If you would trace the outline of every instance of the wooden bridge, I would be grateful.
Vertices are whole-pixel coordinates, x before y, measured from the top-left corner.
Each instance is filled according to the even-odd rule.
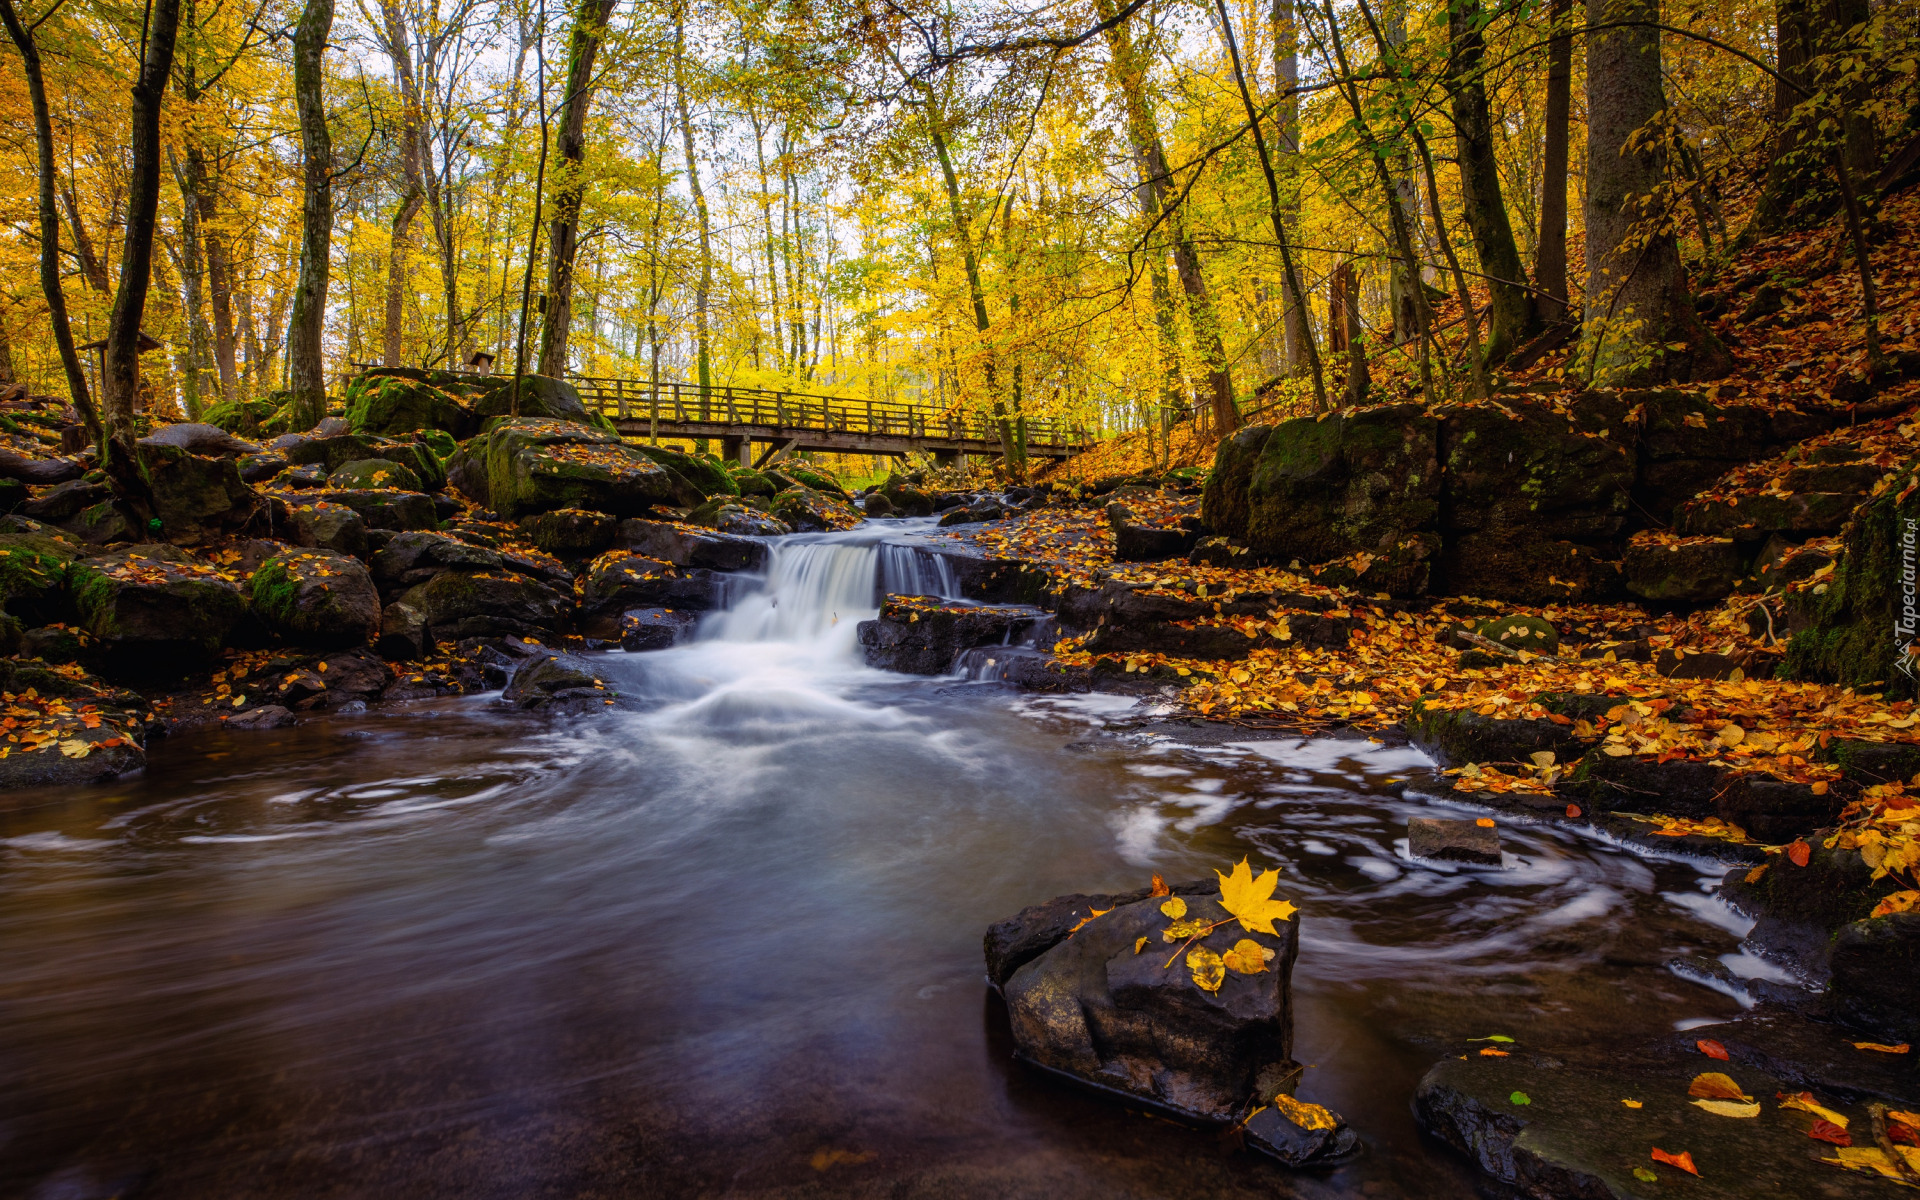
[[[938,462],[951,462],[966,454],[1002,456],[1004,448],[998,420],[986,414],[941,413],[915,405],[720,385],[702,391],[697,384],[633,379],[569,376],[587,406],[606,415],[626,437],[720,440],[724,456],[749,466],[764,466],[790,451],[803,451],[903,456],[912,450],[930,452]],[[1029,457],[1062,460],[1087,448],[1092,440],[1083,426],[1056,419],[1024,419],[1026,451]]]

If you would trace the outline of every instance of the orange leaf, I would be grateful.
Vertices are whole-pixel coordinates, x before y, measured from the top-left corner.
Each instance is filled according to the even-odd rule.
[[[1689,1096],[1698,1098],[1736,1100],[1748,1103],[1752,1099],[1727,1075],[1716,1071],[1697,1075],[1690,1084]]]
[[[1910,1052],[1910,1044],[1904,1043],[1896,1045],[1892,1045],[1868,1042],[1854,1042],[1855,1049],[1891,1054],[1905,1054]]]
[[[1570,804],[1566,807],[1565,814],[1569,819],[1578,818],[1583,814],[1581,808],[1576,804]]]
[[[1651,1156],[1653,1161],[1671,1165],[1696,1176],[1700,1175],[1691,1158],[1690,1152],[1684,1151],[1677,1154],[1671,1154],[1659,1148],[1652,1148]]]
[[[1787,847],[1787,857],[1796,867],[1804,867],[1808,865],[1810,858],[1810,847],[1802,840],[1797,840]]]
[[[1152,882],[1149,897],[1169,896],[1172,892],[1161,875],[1155,873],[1152,877]]]
[[[1484,1047],[1479,1052],[1480,1056],[1499,1057],[1509,1056],[1509,1052],[1491,1047]]]
[[[1722,1061],[1728,1061],[1729,1057],[1725,1047],[1717,1041],[1709,1039],[1703,1039],[1696,1042],[1697,1047],[1706,1056]]]
[[[1852,1147],[1851,1136],[1847,1130],[1833,1123],[1823,1119],[1817,1119],[1809,1132],[1809,1138],[1842,1147]]]

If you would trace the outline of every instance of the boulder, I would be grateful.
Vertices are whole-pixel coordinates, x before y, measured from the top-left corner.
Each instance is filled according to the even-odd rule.
[[[1770,955],[1787,960],[1810,979],[1824,979],[1829,973],[1838,931],[1868,918],[1881,899],[1901,887],[1890,875],[1877,880],[1858,850],[1824,846],[1821,839],[1811,839],[1807,865],[1796,866],[1784,856],[1772,859],[1764,871],[1734,870],[1727,875],[1718,892],[1728,904],[1756,921],[1750,936],[1754,944],[1767,947]]]
[[[600,710],[615,704],[617,695],[597,678],[590,663],[576,656],[556,654],[533,658],[518,667],[504,691],[501,699],[517,708],[532,711],[557,712],[579,712]]]
[[[1916,686],[1901,658],[1920,632],[1920,623],[1906,608],[1907,585],[1902,584],[1902,554],[1920,523],[1920,459],[1907,462],[1876,497],[1860,507],[1845,535],[1839,566],[1824,584],[1791,594],[1789,612],[1795,631],[1780,671],[1784,677],[1873,688],[1890,699],[1915,696]]]
[[[467,638],[515,635],[543,636],[567,629],[573,609],[571,598],[536,580],[519,575],[500,572],[443,571],[399,596],[399,602],[418,611],[427,628],[429,641],[438,645]]]
[[[250,485],[274,480],[287,471],[290,465],[283,456],[273,453],[242,455],[236,462],[242,481]]]
[[[293,539],[300,544],[363,558],[368,551],[367,522],[355,508],[340,502],[317,498],[288,508],[293,528]]]
[[[227,431],[212,424],[185,422],[161,426],[150,435],[138,440],[137,445],[142,448],[161,446],[171,447],[193,454],[211,457],[239,458],[243,456],[259,454],[263,449],[260,445],[234,436]]]
[[[254,513],[259,497],[241,478],[234,459],[199,456],[173,446],[153,445],[140,447],[140,468],[152,495],[155,513],[169,542],[188,546],[216,537],[246,521]]]
[[[1701,605],[1722,599],[1733,592],[1743,572],[1741,557],[1732,539],[1694,538],[1667,542],[1637,542],[1628,546],[1621,564],[1627,591],[1644,600],[1673,605]]]
[[[1615,756],[1595,748],[1582,757],[1557,788],[1589,808],[1664,815],[1699,820],[1717,816],[1716,800],[1729,783],[1728,769],[1711,763],[1685,760],[1659,762],[1654,758],[1630,754]]]
[[[1857,921],[1840,929],[1833,942],[1828,1005],[1832,1014],[1866,1032],[1881,1043],[1920,1043],[1920,1009],[1914,1002],[1920,994],[1920,913],[1911,911]]]
[[[439,523],[437,511],[430,497],[422,493],[391,489],[356,489],[352,490],[329,490],[326,495],[329,501],[352,509],[360,515],[368,529],[405,531],[434,529]]]
[[[300,711],[319,709],[340,709],[350,704],[375,702],[394,677],[391,668],[375,653],[363,647],[337,653],[315,662],[307,669],[290,672],[281,678],[278,688],[278,699],[284,705]]]
[[[276,440],[275,448],[294,465],[311,465],[325,470],[329,475],[346,465],[371,459],[383,459],[411,470],[421,488],[436,490],[447,485],[446,471],[429,444],[416,440],[404,441],[365,434],[338,434],[331,436],[308,436]]]
[[[483,447],[483,442],[469,442],[459,447],[446,462],[448,485],[470,501],[483,507],[490,506],[491,500],[484,457],[474,454],[473,449]]]
[[[37,624],[59,621],[67,614],[69,569],[78,548],[73,542],[44,527],[45,532],[17,532],[0,534],[0,608],[24,621]]]
[[[1853,788],[1828,787],[1823,794],[1815,793],[1811,784],[1777,779],[1762,775],[1742,775],[1733,780],[1716,799],[1716,813],[1722,820],[1739,827],[1758,842],[1779,845],[1834,824]]]
[[[131,542],[142,535],[112,501],[102,501],[82,511],[73,518],[62,523],[62,527],[83,542],[96,546]]]
[[[348,461],[329,474],[327,484],[330,488],[345,490],[364,490],[395,489],[406,491],[419,491],[423,485],[413,470],[404,464],[381,458]]]
[[[718,571],[763,571],[770,557],[767,543],[747,537],[695,530],[682,525],[637,519],[629,519],[618,523],[618,540],[621,545],[637,554],[681,566],[700,567]]]
[[[1255,1098],[1272,1095],[1291,1070],[1292,1026],[1290,975],[1298,948],[1298,922],[1280,922],[1277,935],[1252,934],[1230,919],[1188,950],[1162,938],[1170,923],[1159,896],[1115,906],[1058,939],[1010,973],[1003,987],[1018,1056],[1048,1070],[1189,1119],[1221,1124],[1237,1120]],[[1201,988],[1185,961],[1164,967],[1169,954],[1223,954],[1246,942],[1272,955],[1255,975],[1225,969],[1214,992]],[[1215,898],[1196,894],[1184,901],[1187,920],[1211,922],[1229,918]],[[1052,907],[1039,905],[1014,920],[1056,930],[1062,928]]]
[[[62,624],[56,624],[27,629],[21,634],[17,654],[24,659],[37,659],[50,663],[74,663],[90,656],[93,648],[91,640],[84,630]]]
[[[1497,866],[1503,861],[1497,828],[1493,821],[1413,817],[1408,822],[1409,853],[1411,857],[1444,861],[1454,861]]]
[[[501,552],[471,544],[442,533],[421,531],[405,531],[394,536],[368,560],[372,575],[379,587],[390,590],[414,587],[447,570],[460,570],[472,572],[503,570],[506,564]]]
[[[602,556],[591,565],[579,585],[583,630],[590,636],[611,638],[620,636],[621,614],[630,609],[659,608],[698,612],[719,606],[725,595],[727,577],[701,568],[677,567],[661,560],[616,551]]]
[[[607,426],[606,420],[588,412],[576,388],[566,381],[538,375],[525,375],[520,380],[518,410],[520,419],[554,420],[602,428]],[[483,423],[490,418],[508,419],[512,409],[513,378],[509,375],[477,377],[476,386],[480,389],[473,399],[474,412]]]
[[[934,511],[933,499],[928,493],[897,474],[890,474],[879,488],[879,494],[884,495],[899,516],[909,518],[930,516]]]
[[[1411,534],[1434,529],[1439,513],[1438,423],[1416,405],[1388,405],[1323,419],[1301,418],[1280,423],[1266,439],[1249,483],[1246,543],[1257,554],[1270,560],[1322,563],[1359,554],[1388,555]],[[1426,587],[1425,571],[1403,582],[1402,593],[1412,594]],[[1228,525],[1214,531],[1231,536],[1235,531]]]
[[[1478,636],[1496,642],[1509,649],[1543,655],[1552,655],[1558,652],[1560,644],[1558,631],[1552,622],[1540,617],[1522,614],[1489,618],[1478,623],[1473,632]]]
[[[789,460],[780,467],[780,473],[798,485],[834,496],[850,503],[853,498],[834,477],[822,471],[817,471]]]
[[[369,640],[377,631],[381,609],[378,593],[367,567],[357,559],[325,550],[298,550],[271,557],[254,572],[249,586],[254,610],[277,636],[302,645],[359,645]]]
[[[893,515],[895,510],[891,501],[882,493],[875,492],[865,496],[861,502],[861,506],[866,515],[870,518],[888,517]]]
[[[467,404],[429,381],[428,373],[402,369],[376,368],[347,382],[345,391],[347,424],[353,431],[394,437],[422,430],[440,430],[459,438],[470,437],[479,419]]]
[[[1192,553],[1200,537],[1199,532],[1188,528],[1161,528],[1128,522],[1114,525],[1115,548],[1112,556],[1116,562],[1158,562],[1176,558],[1185,558]]]
[[[1440,526],[1444,539],[1439,572],[1450,592],[1527,603],[1590,599],[1605,591],[1606,575],[1596,575],[1589,565],[1605,559],[1629,512],[1636,463],[1623,402],[1608,393],[1588,393],[1558,411],[1542,402],[1503,399],[1502,405],[1449,409],[1440,425]]]
[[[1246,425],[1218,444],[1213,468],[1207,479],[1202,495],[1201,518],[1207,529],[1218,536],[1245,541],[1250,517],[1249,495],[1253,473],[1274,430],[1271,424]]]
[[[640,516],[656,505],[696,506],[704,498],[686,481],[611,434],[561,420],[525,418],[498,422],[485,437],[479,454],[486,464],[490,507],[507,519],[565,508],[587,509],[618,517]]]
[[[856,633],[868,666],[909,674],[942,675],[953,670],[956,658],[966,649],[1007,644],[1026,632],[1045,615],[1032,608],[950,605],[920,597],[888,596],[877,619],[861,622]]]
[[[664,649],[691,639],[698,626],[701,614],[662,608],[630,609],[622,614],[619,633],[622,649],[631,653]]]
[[[375,650],[384,658],[396,661],[410,661],[424,657],[430,647],[429,633],[424,615],[416,608],[401,601],[386,605],[381,611],[378,636],[375,642]]]
[[[976,498],[964,507],[950,510],[938,521],[941,527],[1000,520],[1008,515],[1008,509],[996,498],[988,496]]]
[[[86,469],[77,460],[69,458],[39,458],[27,456],[10,449],[0,448],[0,477],[34,485],[51,485],[70,481],[81,476]]]
[[[687,454],[668,448],[641,442],[630,443],[633,449],[679,476],[703,496],[736,496],[742,494],[739,486],[719,462],[705,456]]]
[[[19,510],[21,514],[36,521],[52,524],[65,524],[85,510],[110,499],[111,491],[107,484],[83,479],[73,479],[49,488],[39,496],[22,504]]]
[[[781,492],[772,500],[772,515],[793,530],[803,532],[847,530],[857,526],[863,518],[849,503],[832,495],[805,487],[796,487]]]
[[[1460,766],[1470,763],[1518,763],[1531,765],[1531,755],[1550,750],[1563,759],[1578,745],[1570,727],[1549,720],[1483,715],[1471,708],[1444,708],[1433,705],[1425,696],[1414,703],[1403,723],[1410,740],[1444,766]]]
[[[535,545],[544,552],[560,557],[574,559],[593,556],[611,547],[617,535],[625,523],[610,515],[579,509],[561,509],[523,519],[521,523]]]
[[[713,528],[718,532],[731,535],[761,537],[785,535],[793,531],[786,523],[772,516],[720,498],[707,501],[689,512],[686,518],[688,523]]]
[[[183,553],[171,545],[138,545],[73,564],[70,575],[74,601],[82,626],[97,645],[102,669],[111,676],[161,676],[196,667],[218,652],[247,612],[241,589],[212,566],[186,561]]]
[[[222,728],[229,730],[250,731],[267,731],[292,726],[297,719],[288,708],[278,705],[264,705],[227,718],[222,724]]]

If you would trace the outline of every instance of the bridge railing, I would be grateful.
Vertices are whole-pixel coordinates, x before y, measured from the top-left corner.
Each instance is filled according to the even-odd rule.
[[[649,422],[752,425],[828,432],[958,440],[1000,440],[999,420],[987,414],[941,412],[903,403],[861,400],[716,384],[703,392],[697,384],[605,377],[571,376],[585,404],[612,419]],[[1029,446],[1081,447],[1091,440],[1084,426],[1059,418],[1027,418],[1026,439]]]

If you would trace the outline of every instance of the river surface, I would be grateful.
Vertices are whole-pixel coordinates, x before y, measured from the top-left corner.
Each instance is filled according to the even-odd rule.
[[[1406,859],[1404,778],[1429,766],[1417,752],[1350,738],[1189,745],[1137,726],[1145,711],[1128,697],[1025,697],[995,685],[894,676],[860,666],[853,630],[872,610],[883,526],[781,543],[765,585],[709,619],[695,644],[597,661],[644,709],[560,722],[503,712],[489,696],[418,703],[266,733],[186,735],[159,744],[145,776],[63,796],[13,796],[0,822],[0,1195],[55,1200],[107,1197],[1401,1197],[1474,1195],[1465,1166],[1415,1131],[1408,1098],[1430,1064],[1498,1033],[1531,1045],[1637,1037],[1737,1013],[1737,1001],[1669,973],[1673,955],[1726,955],[1738,969],[1740,923],[1705,895],[1718,870],[1637,856],[1551,827],[1504,824],[1506,868],[1461,870]],[[1296,987],[1303,1097],[1342,1111],[1368,1142],[1367,1156],[1330,1173],[1295,1175],[1202,1133],[1083,1094],[1018,1066],[981,960],[984,927],[1052,895],[1198,878],[1243,856],[1277,867],[1304,924]],[[888,585],[937,589],[942,579],[896,549],[884,557]]]

